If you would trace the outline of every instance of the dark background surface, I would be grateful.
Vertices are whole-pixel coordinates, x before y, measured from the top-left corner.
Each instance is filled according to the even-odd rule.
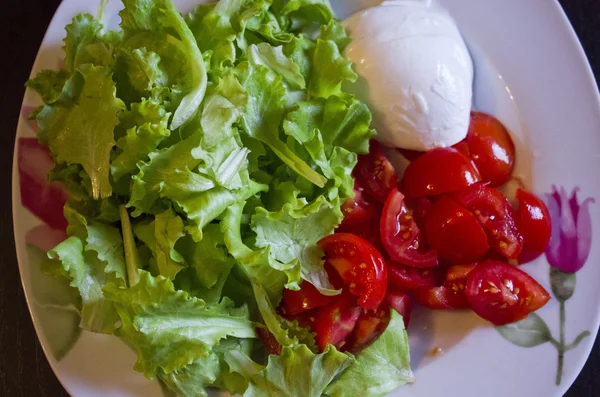
[[[23,85],[28,76],[44,33],[60,0],[2,0],[0,15],[0,109],[0,175],[4,192],[0,196],[0,397],[34,397],[43,396],[56,397],[67,396],[48,364],[35,334],[21,287],[13,242],[10,189],[13,143],[24,89]],[[600,76],[600,0],[560,0],[582,42],[598,81]],[[587,397],[600,396],[600,343],[597,339],[595,347],[587,364],[575,383],[565,397]],[[553,1],[549,0],[521,0],[526,1]]]

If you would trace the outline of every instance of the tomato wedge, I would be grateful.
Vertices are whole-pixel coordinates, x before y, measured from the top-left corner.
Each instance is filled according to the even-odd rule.
[[[333,345],[340,350],[346,343],[346,339],[352,332],[362,311],[358,306],[355,298],[345,290],[338,298],[336,302],[327,306],[318,309],[315,318],[313,329],[316,335],[315,339],[321,351],[324,351],[329,344]]]
[[[344,350],[350,351],[354,354],[358,354],[362,350],[374,341],[386,328],[390,320],[390,310],[388,304],[384,303],[376,310],[371,310],[361,313],[351,334],[348,338]]]
[[[282,304],[282,310],[288,315],[296,315],[309,310],[327,305],[336,300],[336,296],[326,296],[320,293],[311,283],[304,281],[300,282],[300,290],[296,291],[288,289],[283,289]]]
[[[514,211],[507,199],[499,190],[485,186],[484,184],[479,184],[452,195],[456,202],[470,211],[474,214],[487,234],[490,245],[494,250],[504,257],[510,259],[517,259],[523,248],[523,238],[519,232],[516,225]]]
[[[378,207],[364,192],[363,188],[358,185],[358,183],[355,183],[354,190],[355,197],[347,201],[343,204],[341,209],[344,216],[344,218],[338,230],[347,230],[353,227],[358,227],[376,217],[381,210],[376,207]]]
[[[282,346],[276,339],[272,333],[266,328],[261,327],[257,327],[256,329],[259,337],[263,343],[267,352],[272,355],[280,355],[282,350]]]
[[[444,196],[437,200],[427,214],[425,221],[425,234],[430,247],[438,252],[439,258],[451,264],[468,263],[474,261],[487,252],[489,248],[488,239],[482,227],[474,215],[448,197]]]
[[[416,302],[425,307],[434,310],[453,310],[463,308],[461,300],[457,301],[455,295],[452,294],[449,289],[443,286],[437,287],[422,287],[415,290],[410,294]]]
[[[400,291],[390,290],[386,296],[386,302],[396,311],[403,316],[405,328],[407,328],[410,322],[411,315],[412,309],[412,303],[408,295]]]
[[[433,267],[438,265],[437,256],[435,252],[428,249],[413,216],[412,212],[406,207],[403,194],[394,188],[386,201],[382,215],[380,225],[381,239],[385,248],[391,259],[405,265],[423,268]]]
[[[461,265],[456,265],[447,269],[446,278],[443,284],[453,296],[451,300],[453,305],[458,308],[469,308],[468,302],[465,295],[465,289],[468,276],[477,266],[477,263]]]
[[[518,189],[516,195],[519,205],[516,217],[517,226],[519,231],[523,237],[523,249],[519,258],[519,263],[527,263],[537,258],[544,253],[549,243],[551,236],[551,219],[549,211],[545,203],[538,197],[532,193],[522,189]]]
[[[353,295],[357,296],[360,307],[367,309],[377,309],[385,297],[387,286],[387,266],[382,256],[376,248],[366,240],[349,233],[338,233],[326,237],[318,242],[319,247],[325,252],[328,262],[339,274]]]
[[[372,197],[381,202],[385,201],[390,191],[398,186],[399,181],[393,166],[386,157],[381,149],[381,145],[376,141],[371,141],[369,154],[358,156],[358,162],[354,170],[353,174],[360,186]]]
[[[427,152],[412,162],[410,164],[406,170],[402,182],[402,188],[408,197],[416,197],[431,196],[461,190],[481,180],[480,174],[473,165],[470,159],[456,149],[452,148],[439,148]]]
[[[391,288],[405,292],[409,292],[421,287],[430,287],[439,286],[443,279],[440,267],[428,268],[421,269],[396,263],[397,262],[388,262],[388,273],[389,285]]]
[[[469,274],[465,290],[466,297],[472,310],[478,315],[496,325],[504,325],[524,319],[529,314],[543,307],[550,299],[549,293],[536,281],[526,273],[514,266],[499,261],[489,260],[480,265]]]
[[[466,141],[470,155],[477,167],[481,175],[482,181],[490,183],[492,187],[501,186],[510,180],[515,164],[515,146],[506,128],[495,118],[484,113],[476,112],[472,112],[470,126]]]

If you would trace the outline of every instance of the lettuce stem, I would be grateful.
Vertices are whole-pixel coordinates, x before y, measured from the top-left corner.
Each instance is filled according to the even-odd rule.
[[[140,269],[140,261],[137,250],[128,212],[125,205],[120,205],[119,210],[121,221],[122,234],[124,245],[126,268],[129,287],[133,286],[139,282],[139,276],[138,269]]]

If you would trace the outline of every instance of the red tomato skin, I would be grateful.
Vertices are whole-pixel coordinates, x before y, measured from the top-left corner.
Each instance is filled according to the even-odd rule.
[[[535,280],[517,267],[496,260],[487,260],[470,273],[468,277],[465,292],[470,308],[478,315],[496,325],[504,325],[522,320],[545,305],[550,299],[549,293]]]
[[[288,289],[283,289],[282,304],[282,308],[286,314],[292,315],[296,315],[309,310],[328,305],[337,299],[333,296],[326,296],[320,293],[311,283],[304,281],[300,282],[300,290],[296,291]]]
[[[361,313],[352,332],[352,334],[348,337],[347,342],[343,349],[344,350],[357,354],[373,342],[383,333],[390,321],[390,309],[387,303],[385,302],[376,310],[370,310]]]
[[[281,355],[282,347],[271,332],[267,328],[257,327],[256,329],[259,337],[263,343],[267,352],[271,355]]]
[[[344,218],[338,229],[341,230],[349,230],[350,228],[359,227],[363,224],[368,222],[372,219],[377,217],[381,211],[378,207],[378,205],[364,193],[364,189],[357,183],[355,183],[354,190],[355,197],[345,202],[341,208]]]
[[[481,175],[482,181],[490,183],[492,187],[497,187],[502,185],[509,181],[513,173],[515,162],[515,146],[507,130],[502,123],[493,117],[484,113],[478,112],[472,112],[469,130],[466,140],[471,157],[475,163]]]
[[[411,300],[409,296],[403,292],[395,290],[388,290],[386,297],[386,303],[399,313],[403,318],[405,328],[408,328],[410,321],[412,310],[412,304]]]
[[[477,263],[470,263],[472,264],[460,265],[456,265],[448,268],[443,286],[444,285],[453,297],[451,300],[456,308],[466,309],[469,308],[468,300],[465,295],[465,289],[468,276],[477,266]]]
[[[326,237],[318,242],[319,247],[326,253],[328,263],[337,271],[353,295],[357,296],[360,307],[368,310],[377,309],[385,297],[388,281],[387,266],[382,256],[376,248],[366,240],[349,233],[337,233]]]
[[[411,292],[411,295],[414,301],[427,308],[434,310],[453,310],[462,308],[462,302],[457,302],[449,290],[443,286],[437,287],[421,287]]]
[[[536,195],[523,189],[518,189],[516,195],[519,205],[516,217],[517,226],[519,231],[523,237],[523,249],[519,257],[519,263],[527,263],[541,256],[545,251],[550,241],[552,228],[550,213],[545,203]]]
[[[380,233],[380,218],[381,210],[379,210],[377,216],[364,223],[360,225],[356,225],[351,227],[341,227],[336,230],[336,233],[349,233],[359,237],[367,241],[373,245],[381,254],[386,252],[385,248],[382,243]]]
[[[394,188],[385,203],[380,223],[380,231],[382,243],[391,259],[405,265],[421,268],[426,268],[438,266],[437,253],[424,247],[425,242],[422,236],[412,213],[406,206],[404,200],[404,195]]]
[[[442,196],[435,202],[429,212],[425,221],[425,234],[430,247],[437,251],[439,258],[451,264],[457,264],[473,262],[486,253],[489,249],[488,239],[483,229],[473,214],[446,196]]]
[[[473,213],[481,224],[487,235],[492,249],[506,258],[511,259],[517,259],[523,248],[523,239],[517,227],[515,217],[515,213],[508,200],[499,190],[485,186],[484,184],[479,184],[452,195],[452,198],[459,204]]]
[[[355,298],[349,292],[343,292],[336,302],[327,306],[318,309],[315,318],[313,329],[316,335],[315,339],[321,351],[325,350],[329,344],[333,345],[340,350],[346,343],[346,340],[353,330],[362,311],[358,306]]]
[[[390,262],[388,268],[389,288],[406,292],[410,292],[420,287],[430,287],[439,286],[443,279],[440,267],[421,269],[392,262]]]
[[[410,164],[406,170],[402,182],[402,187],[407,196],[412,198],[416,197],[433,196],[460,190],[482,180],[479,173],[474,167],[470,159],[456,149],[452,148],[439,148],[427,152],[412,162]]]
[[[397,188],[399,182],[398,177],[394,168],[382,151],[381,146],[377,141],[371,141],[369,154],[358,156],[358,162],[353,172],[354,177],[361,187],[372,197],[380,202],[384,202],[392,189]]]

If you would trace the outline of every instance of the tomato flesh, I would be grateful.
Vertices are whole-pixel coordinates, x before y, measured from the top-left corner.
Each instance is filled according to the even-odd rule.
[[[300,290],[296,291],[288,289],[283,289],[282,304],[282,308],[285,313],[289,315],[296,315],[309,310],[327,305],[335,301],[336,297],[334,296],[326,296],[320,293],[311,283],[304,281],[300,282]]]
[[[465,290],[466,297],[472,310],[478,315],[496,325],[503,325],[522,320],[529,314],[543,307],[550,299],[548,292],[536,281],[526,273],[514,266],[499,261],[489,260],[480,265],[469,274]]]
[[[488,239],[482,227],[475,216],[469,211],[459,205],[448,197],[443,196],[434,203],[425,220],[425,234],[430,247],[437,251],[439,258],[451,264],[469,263],[477,259],[489,250]]]
[[[391,259],[405,265],[423,268],[433,267],[438,265],[437,254],[425,246],[425,242],[422,236],[412,213],[406,206],[404,200],[404,196],[397,189],[393,189],[385,203],[380,225],[381,239],[385,248]]]
[[[481,180],[480,174],[473,165],[470,159],[455,148],[439,148],[427,152],[412,162],[410,164],[406,170],[402,182],[402,188],[408,197],[416,197],[431,196],[461,190]]]
[[[472,112],[470,126],[466,141],[470,155],[477,167],[481,175],[482,181],[490,183],[492,187],[501,186],[510,180],[515,164],[515,146],[506,128],[498,120],[491,116],[484,113],[476,112]]]
[[[376,310],[371,310],[361,313],[351,334],[348,338],[347,343],[344,347],[344,349],[353,353],[356,354],[358,353],[374,341],[386,328],[390,320],[390,312],[388,304],[384,303]]]
[[[272,355],[280,355],[282,350],[282,346],[276,339],[272,333],[266,328],[258,327],[256,329],[259,336],[264,345],[267,352]]]
[[[523,238],[517,229],[514,212],[508,200],[499,190],[485,186],[484,184],[479,184],[455,194],[452,197],[461,205],[473,213],[481,224],[488,237],[491,248],[504,257],[510,259],[517,259],[523,248]]]
[[[339,230],[347,230],[354,227],[358,227],[376,217],[379,212],[376,205],[364,192],[363,188],[356,183],[355,184],[354,191],[355,197],[345,202],[341,208],[344,218],[338,229]]]
[[[404,265],[393,262],[390,262],[388,268],[389,285],[391,288],[405,292],[409,292],[421,287],[432,287],[440,285],[443,278],[439,267],[422,269]]]
[[[471,264],[451,266],[447,271],[446,278],[443,285],[444,285],[453,297],[451,300],[453,304],[456,308],[461,308],[465,309],[469,307],[467,299],[465,295],[465,289],[468,276],[477,266],[477,262]]]
[[[343,292],[336,302],[318,309],[315,318],[313,329],[316,335],[315,339],[321,351],[325,350],[329,344],[333,345],[340,350],[346,343],[346,340],[353,330],[362,311],[358,306],[355,298],[347,292]]]
[[[394,290],[389,290],[386,296],[386,303],[388,304],[401,315],[402,315],[405,327],[406,329],[410,322],[411,315],[412,309],[412,303],[408,295],[400,291]]]
[[[455,296],[451,293],[449,289],[443,286],[437,287],[421,287],[413,291],[411,295],[416,302],[425,307],[434,310],[453,310],[462,308],[462,302],[456,300]]]
[[[516,196],[519,203],[516,219],[518,229],[523,238],[523,249],[519,257],[519,263],[527,263],[541,256],[545,251],[549,243],[551,236],[551,219],[549,211],[545,203],[538,197],[532,193],[522,189],[518,189]]]
[[[384,202],[390,191],[398,186],[399,181],[394,168],[384,154],[379,143],[375,141],[371,141],[369,154],[358,156],[358,162],[353,173],[356,180],[364,189],[368,194],[380,202]]]
[[[338,233],[326,237],[317,244],[325,252],[328,262],[338,273],[353,295],[357,296],[360,307],[367,309],[377,309],[385,297],[387,286],[387,266],[382,256],[374,246],[364,239],[349,233]]]

